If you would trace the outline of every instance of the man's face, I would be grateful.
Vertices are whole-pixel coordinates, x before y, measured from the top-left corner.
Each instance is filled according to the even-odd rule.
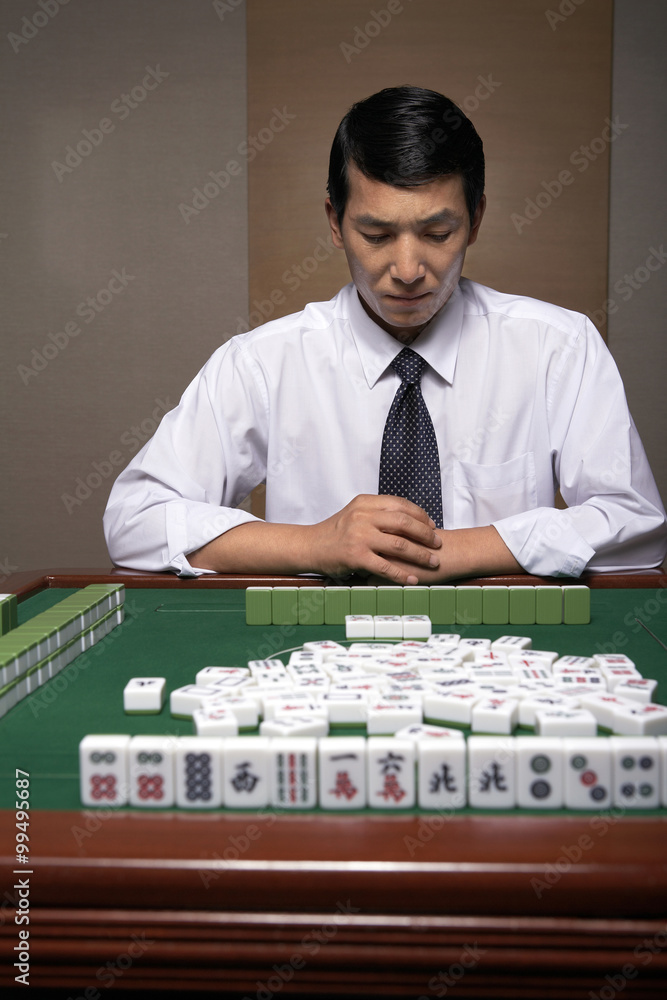
[[[485,198],[481,200],[471,227],[461,177],[457,175],[442,176],[416,187],[400,188],[367,177],[351,163],[348,168],[349,194],[342,225],[327,198],[326,207],[335,246],[345,251],[351,276],[367,312],[376,323],[402,343],[410,343],[445,304],[457,286],[462,270],[467,247],[475,241],[485,206]]]

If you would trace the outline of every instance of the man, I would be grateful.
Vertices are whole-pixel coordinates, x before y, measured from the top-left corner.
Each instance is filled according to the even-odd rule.
[[[389,88],[353,106],[340,124],[332,147],[326,208],[335,246],[345,251],[353,281],[333,298],[234,338],[217,351],[114,485],[104,521],[111,556],[119,565],[191,575],[202,572],[374,574],[401,585],[524,570],[541,575],[579,575],[584,569],[613,570],[659,566],[667,551],[666,515],[627,407],[619,374],[600,336],[584,316],[536,300],[501,294],[460,277],[467,249],[477,238],[485,209],[483,145],[468,118],[446,97],[417,87]],[[234,507],[260,482],[266,481],[266,522]],[[558,485],[569,509],[553,508]]]

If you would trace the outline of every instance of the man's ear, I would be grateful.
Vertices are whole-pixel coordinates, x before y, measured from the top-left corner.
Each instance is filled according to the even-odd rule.
[[[486,206],[486,196],[482,195],[474,214],[471,228],[468,240],[467,246],[471,245],[476,241]]]
[[[332,240],[335,247],[339,249],[344,249],[341,225],[340,225],[337,214],[334,209],[329,197],[325,201],[325,208],[332,235]]]

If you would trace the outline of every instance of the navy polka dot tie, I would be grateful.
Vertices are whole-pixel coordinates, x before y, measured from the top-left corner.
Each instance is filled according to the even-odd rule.
[[[385,426],[380,460],[379,493],[402,497],[412,501],[428,513],[438,527],[443,527],[441,479],[437,442],[432,421],[422,394],[420,383],[422,372],[428,363],[419,355],[406,346],[390,364],[402,380],[392,403]]]

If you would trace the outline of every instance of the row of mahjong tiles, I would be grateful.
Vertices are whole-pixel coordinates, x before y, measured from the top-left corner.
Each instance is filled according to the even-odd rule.
[[[667,709],[649,702],[655,682],[643,678],[626,656],[561,657],[555,652],[532,650],[530,638],[509,635],[496,640],[462,638],[457,634],[439,634],[424,642],[352,643],[349,648],[328,640],[309,642],[291,654],[287,665],[278,659],[250,661],[246,668],[205,666],[196,674],[195,683],[170,692],[170,709],[175,717],[192,718],[197,736],[180,738],[138,737],[137,753],[129,797],[132,805],[160,805],[207,806],[221,797],[219,788],[210,803],[197,795],[188,800],[187,784],[169,794],[171,777],[157,768],[157,756],[167,771],[180,752],[198,761],[204,753],[209,770],[225,747],[237,747],[242,757],[286,745],[300,747],[329,746],[324,735],[338,726],[367,733],[369,738],[336,736],[331,753],[343,753],[346,738],[361,740],[356,747],[376,746],[375,741],[419,742],[415,754],[422,754],[421,741],[436,742],[432,752],[465,755],[464,729],[488,734],[478,738],[506,747],[513,742],[507,735],[518,724],[539,734],[518,736],[522,753],[537,739],[544,772],[556,768],[548,782],[544,775],[530,784],[535,805],[591,808],[610,803],[610,779],[601,784],[594,776],[608,771],[618,746],[630,748],[638,738],[645,751],[638,766],[645,779],[648,760],[658,774],[656,735],[667,733]],[[125,762],[117,772],[100,773],[96,765],[116,755],[105,736],[87,736],[82,745],[82,799],[87,805],[116,803],[117,789],[126,784]],[[165,678],[133,678],[124,689],[124,708],[130,713],[159,713],[165,701]],[[569,740],[595,751],[595,770],[587,765],[588,755],[578,755],[576,793],[569,796],[550,753],[562,754]],[[431,773],[432,792],[418,791],[418,803],[423,808],[442,808],[454,793],[448,770],[455,763],[442,760],[443,789]],[[634,786],[625,755],[625,780],[615,798],[638,796],[638,806],[658,805],[657,784],[645,780]],[[235,772],[232,782],[241,799],[228,789],[224,805],[253,805],[244,777]],[[266,778],[262,794],[275,806],[286,791],[274,777],[271,796]],[[502,791],[492,783],[513,786],[491,761],[492,784],[486,791]],[[622,733],[625,744],[597,735],[599,726]],[[506,796],[482,795],[482,801],[502,807],[513,804]],[[498,687],[497,672],[513,671],[513,686]],[[460,801],[464,765],[459,758],[458,796]],[[334,808],[328,800],[320,788],[319,803],[323,808]],[[242,729],[255,733],[259,722],[259,736],[236,736]],[[415,796],[407,793],[399,798],[406,808]],[[120,745],[127,750],[130,737],[120,737]]]
[[[480,586],[444,585],[403,587],[392,585],[364,586],[248,587],[245,594],[247,625],[291,625],[344,624],[346,615],[428,615],[435,625],[475,624],[513,625],[540,624],[586,624],[590,622],[591,589],[581,584],[561,585]]]
[[[667,736],[570,738],[468,736],[467,741],[459,730],[415,725],[390,737],[185,737],[150,735],[88,735],[80,743],[81,800],[85,806],[134,806],[146,808],[229,809],[261,808],[346,810],[363,808],[444,810],[513,808],[593,810],[617,806],[632,809],[667,807]]]

